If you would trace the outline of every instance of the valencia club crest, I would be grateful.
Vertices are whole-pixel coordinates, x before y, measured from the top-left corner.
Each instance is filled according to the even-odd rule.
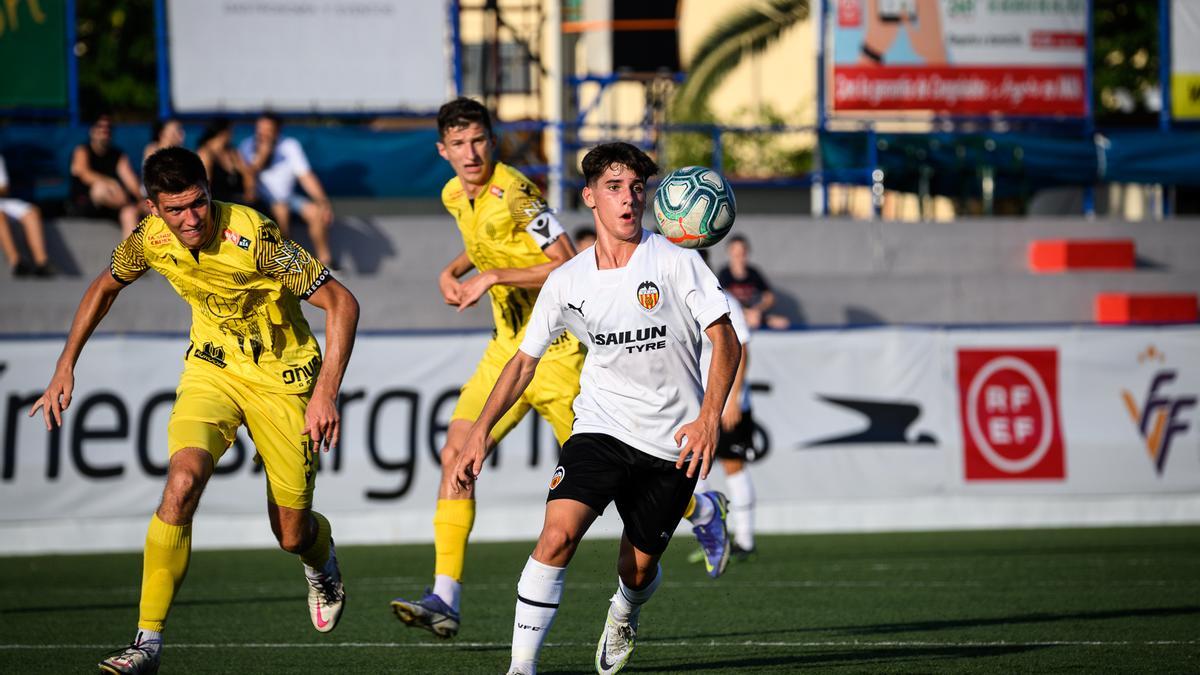
[[[643,281],[638,288],[637,293],[639,304],[645,309],[649,311],[654,309],[658,306],[660,299],[660,291],[657,285],[651,281]]]

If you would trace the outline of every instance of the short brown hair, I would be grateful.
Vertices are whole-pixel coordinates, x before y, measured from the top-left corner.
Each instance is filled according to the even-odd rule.
[[[464,128],[473,123],[477,123],[485,129],[489,136],[493,135],[490,113],[487,108],[475,100],[464,97],[459,97],[441,106],[437,118],[439,138],[444,138],[448,129]]]
[[[628,143],[622,142],[611,142],[594,146],[584,157],[581,164],[586,184],[590,186],[611,166],[615,164],[623,165],[633,171],[643,182],[658,173],[659,169],[656,163],[640,149]]]
[[[142,175],[147,194],[152,201],[156,201],[161,193],[174,194],[186,191],[192,187],[199,187],[207,193],[209,189],[206,169],[202,161],[196,153],[185,148],[176,146],[161,149],[153,153],[144,161]]]

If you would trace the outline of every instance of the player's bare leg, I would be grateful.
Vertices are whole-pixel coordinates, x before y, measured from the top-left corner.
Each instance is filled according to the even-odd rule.
[[[661,583],[662,573],[659,563],[661,555],[652,555],[638,549],[623,535],[618,560],[618,590],[611,599],[604,627],[597,645],[595,664],[598,673],[607,674],[618,672],[627,664],[634,650],[641,608],[650,598]]]
[[[535,672],[538,655],[555,617],[562,595],[566,568],[576,551],[580,540],[598,516],[588,505],[569,499],[556,499],[547,503],[544,524],[533,553],[526,563],[518,583],[511,658],[509,673],[531,675]]]
[[[440,453],[442,474],[438,492],[438,501],[434,519],[435,545],[435,585],[419,600],[393,599],[391,606],[398,619],[407,625],[426,629],[443,638],[453,637],[459,631],[462,583],[466,548],[475,515],[474,485],[455,492],[453,471],[472,424],[469,420],[457,419],[450,422],[445,443]]]
[[[269,503],[268,510],[272,530],[281,548],[300,557],[308,584],[308,603],[310,618],[315,629],[320,632],[330,632],[337,626],[345,604],[346,596],[336,556],[336,552],[328,520],[322,515],[309,509],[291,508]]]
[[[334,263],[329,242],[329,232],[332,222],[332,210],[324,208],[314,202],[308,202],[303,205],[300,214],[308,226],[309,235],[313,245],[314,253],[321,262],[327,266],[332,267]]]
[[[184,579],[190,558],[191,544],[191,523],[205,486],[213,471],[212,455],[200,448],[184,448],[171,457],[161,503],[150,523],[145,544],[142,589],[137,633],[133,642],[121,652],[99,663],[100,671],[122,675],[157,672],[161,657],[163,628],[174,596]]]
[[[271,214],[276,223],[279,227],[281,233],[284,238],[290,238],[290,216],[291,214],[289,205],[285,203],[271,203],[270,208]]]

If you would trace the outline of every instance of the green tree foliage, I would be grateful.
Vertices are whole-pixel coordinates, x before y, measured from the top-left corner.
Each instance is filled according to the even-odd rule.
[[[101,112],[110,112],[125,120],[147,120],[156,117],[157,104],[155,22],[152,0],[77,0],[77,40],[75,49],[78,60],[81,113],[86,121]]]
[[[1129,2],[1122,0],[1095,0],[1093,50],[1094,78],[1092,94],[1096,120],[1099,124],[1114,123],[1153,123],[1153,112],[1148,105],[1148,95],[1159,85],[1159,15],[1157,2]]]

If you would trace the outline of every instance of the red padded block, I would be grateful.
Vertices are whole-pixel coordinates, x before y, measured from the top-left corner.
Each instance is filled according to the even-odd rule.
[[[1152,323],[1193,323],[1198,321],[1198,295],[1187,293],[1165,294],[1100,293],[1095,296],[1094,316],[1096,323],[1113,324]]]
[[[1059,240],[1035,240],[1030,242],[1028,250],[1028,265],[1030,270],[1037,273],[1053,273],[1080,270],[1119,269],[1135,269],[1135,245],[1133,239],[1087,240]]]

